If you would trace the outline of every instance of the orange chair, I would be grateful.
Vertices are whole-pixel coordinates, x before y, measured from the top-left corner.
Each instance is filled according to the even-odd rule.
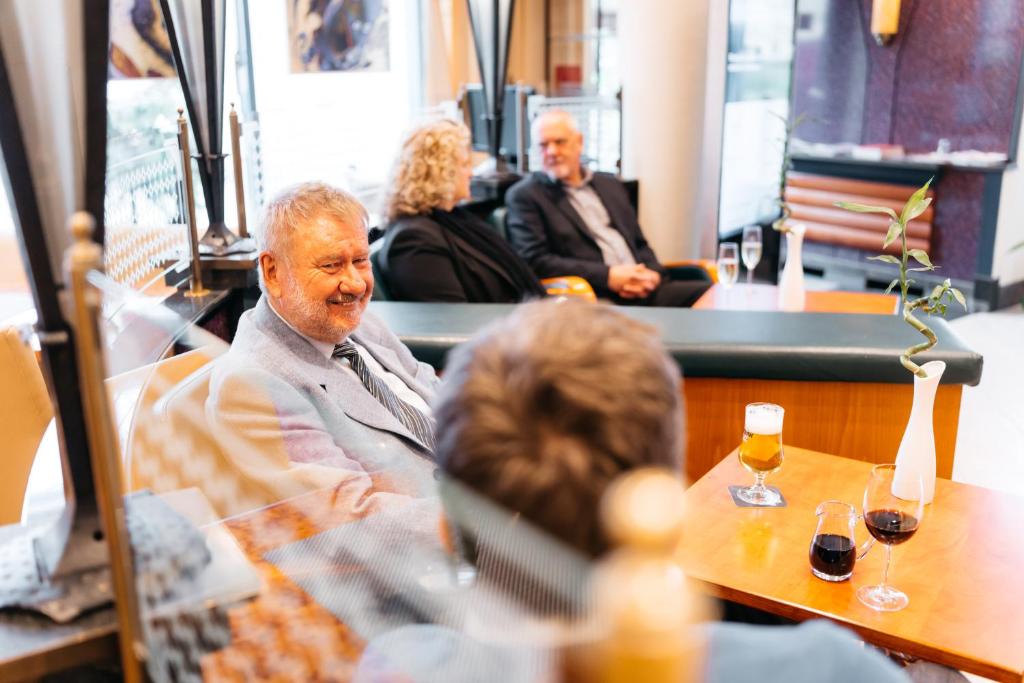
[[[127,492],[148,488],[160,491],[173,490],[169,488],[154,487],[154,483],[138,473],[141,461],[140,432],[148,417],[153,414],[154,406],[185,379],[208,364],[217,354],[210,349],[200,348],[158,362],[107,380],[113,395],[124,459],[124,486]],[[121,403],[134,398],[127,415],[123,415]]]
[[[42,437],[53,416],[53,409],[44,379],[34,352],[22,338],[17,329],[9,327],[0,331],[0,375],[5,378],[3,390],[0,394],[0,431],[4,436],[4,453],[0,470],[0,526],[20,522],[28,478]]]
[[[582,278],[577,276],[562,276],[557,277],[542,279],[540,283],[544,286],[548,296],[568,296],[581,298],[592,302],[597,300],[596,294],[589,282]]]

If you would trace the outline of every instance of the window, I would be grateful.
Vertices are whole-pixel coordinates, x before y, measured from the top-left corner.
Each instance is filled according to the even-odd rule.
[[[112,8],[112,73],[116,75],[108,82],[108,129],[105,222],[105,260],[108,274],[118,282],[155,296],[165,296],[173,291],[164,280],[168,270],[184,269],[189,257],[187,212],[183,193],[177,118],[179,109],[184,107],[184,96],[172,62],[166,54],[154,54],[138,36],[156,31],[166,41],[166,34],[158,15],[143,27],[135,23],[136,17],[124,8]],[[237,210],[234,199],[234,181],[229,120],[230,104],[234,103],[245,120],[236,64],[245,65],[245,55],[238,55],[239,37],[235,3],[226,3],[223,131],[222,153],[229,155],[225,163],[225,221],[230,230],[237,231]],[[243,123],[242,153],[244,169],[254,172],[245,179],[248,214],[254,214],[262,196],[259,180],[258,122]],[[194,190],[198,233],[202,236],[208,225],[204,195],[196,168],[193,162]],[[193,156],[198,152],[190,121],[190,145]]]
[[[372,9],[365,17],[347,17],[348,26],[363,30],[366,44],[360,55],[340,52],[336,45],[316,47],[323,38],[316,27],[323,17],[308,15],[302,2],[249,2],[254,85],[260,130],[264,183],[268,197],[292,184],[315,179],[348,189],[374,212],[402,134],[414,119],[419,103],[418,85],[420,78],[420,33],[415,2],[366,2],[361,5]]]
[[[177,78],[110,79],[107,92],[108,114],[107,174],[106,180],[104,258],[108,274],[119,283],[157,295],[170,293],[163,283],[164,273],[188,256],[187,222],[182,201],[180,159],[176,137],[176,110],[184,104]],[[201,190],[196,200],[203,200]]]
[[[548,6],[548,22],[551,30],[548,39],[548,73],[549,95],[556,97],[587,95],[615,96],[621,85],[619,72],[617,30],[618,0],[597,0],[591,3],[581,3],[570,0],[553,0]]]
[[[778,214],[777,198],[782,159],[785,122],[789,115],[789,98],[793,49],[794,0],[732,0],[729,9],[729,32],[723,129],[721,187],[719,213],[719,233],[726,236],[745,225],[770,221]]]

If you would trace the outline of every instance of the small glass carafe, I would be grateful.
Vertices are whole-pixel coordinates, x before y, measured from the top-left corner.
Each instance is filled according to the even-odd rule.
[[[874,543],[874,538],[869,538],[862,546],[858,547],[855,530],[856,524],[860,517],[853,506],[842,501],[830,500],[822,503],[816,508],[817,526],[810,545],[809,556],[812,573],[820,579],[831,582],[846,581],[852,574],[856,560],[862,559]]]

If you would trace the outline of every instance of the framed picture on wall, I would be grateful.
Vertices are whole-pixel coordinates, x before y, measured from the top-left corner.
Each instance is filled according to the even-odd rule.
[[[174,78],[175,72],[168,34],[164,25],[158,0],[112,0],[110,7],[110,39],[109,72],[112,79],[135,78]]]
[[[378,72],[390,70],[388,0],[286,0],[288,12],[289,50],[292,73],[338,71],[361,72]]]

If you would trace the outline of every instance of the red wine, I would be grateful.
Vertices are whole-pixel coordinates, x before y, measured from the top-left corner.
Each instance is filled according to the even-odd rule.
[[[890,545],[895,545],[903,543],[910,539],[918,527],[918,520],[913,516],[900,511],[888,509],[881,509],[868,512],[863,517],[868,530],[879,542]]]
[[[810,549],[810,565],[819,572],[830,577],[844,577],[852,573],[856,559],[856,549],[849,537],[836,534],[822,534],[815,536]]]

